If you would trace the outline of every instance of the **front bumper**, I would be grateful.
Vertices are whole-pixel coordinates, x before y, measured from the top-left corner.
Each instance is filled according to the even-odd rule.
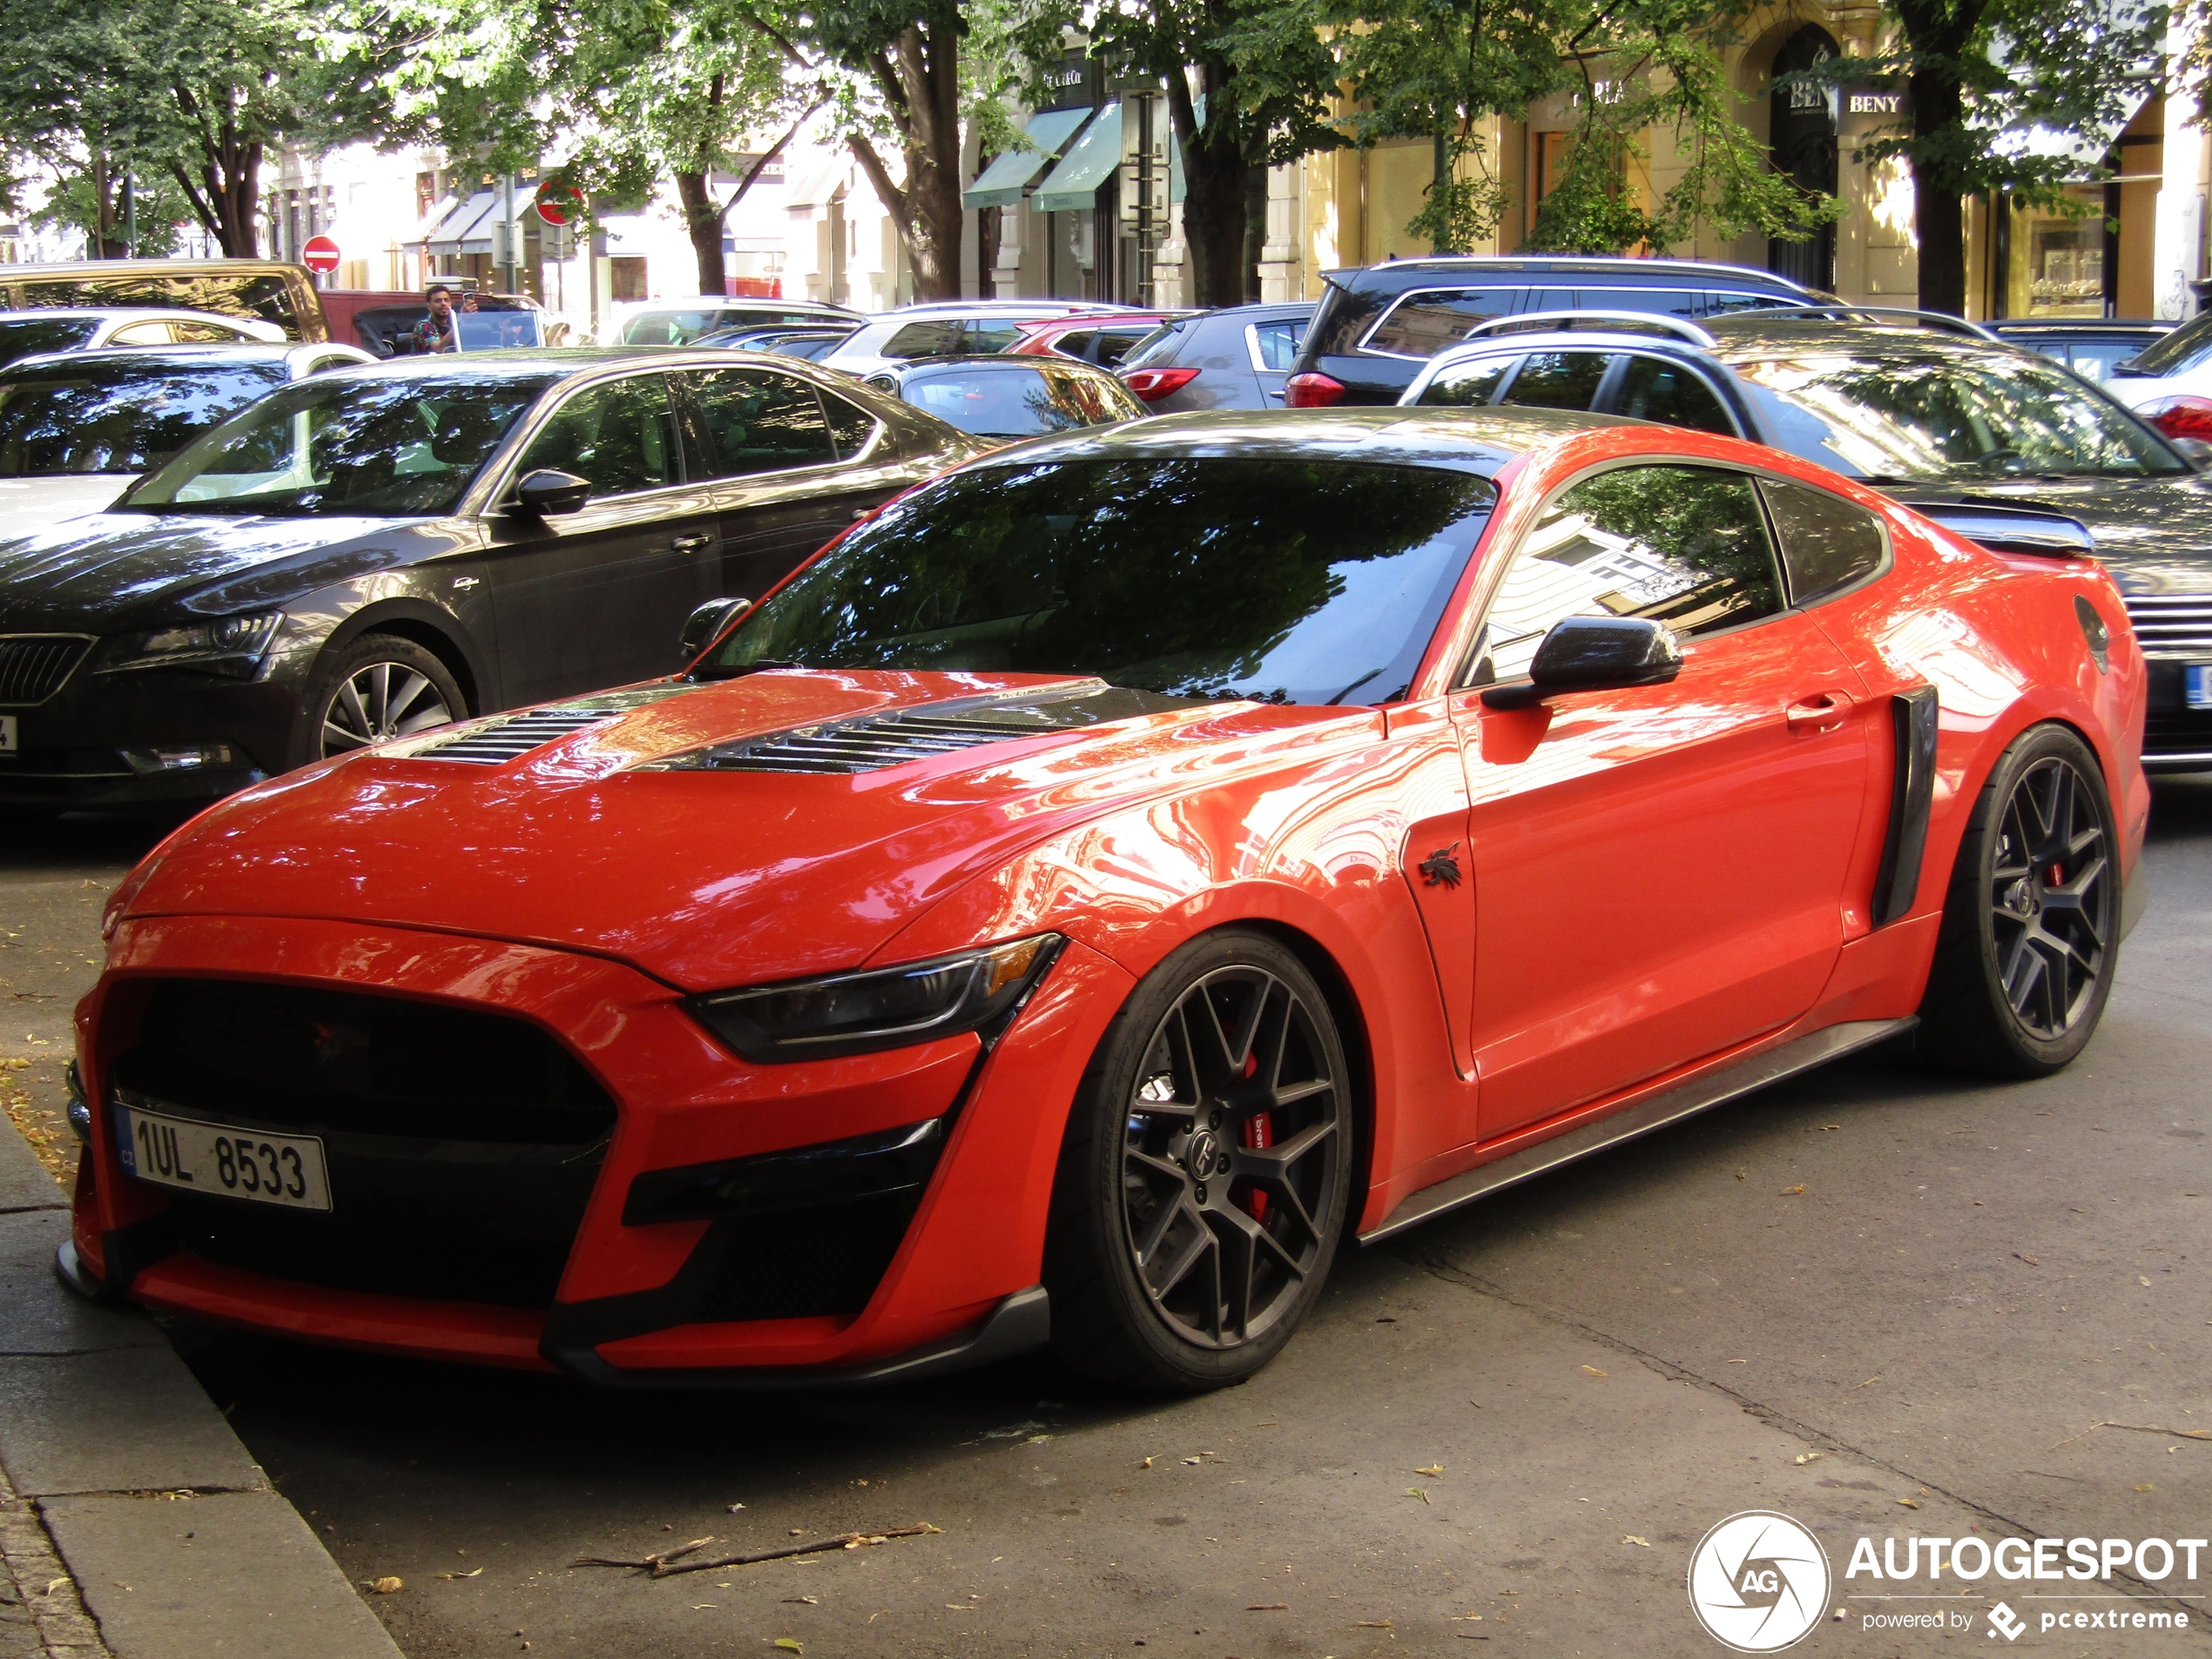
[[[342,1130],[331,1130],[333,1214],[345,1212],[357,1258],[334,1274],[312,1249],[241,1250],[199,1243],[186,1204],[123,1170],[112,1111],[95,1111],[92,1146],[82,1163],[67,1277],[154,1308],[314,1341],[570,1374],[603,1383],[669,1379],[723,1383],[869,1381],[976,1363],[1042,1339],[1043,1226],[1066,1110],[1090,1053],[1130,986],[1125,974],[1096,954],[1070,945],[1012,1027],[988,1052],[970,1035],[887,1053],[785,1066],[753,1066],[726,1053],[690,1018],[670,988],[603,958],[490,941],[300,920],[147,917],[118,929],[103,981],[78,1013],[90,1097],[105,1102],[133,1061],[148,1001],[165,981],[233,980],[250,963],[256,980],[527,1020],[574,1056],[613,1103],[614,1118],[550,1300],[479,1292],[467,1250],[455,1251],[449,1283],[425,1282],[421,1233],[453,1206],[376,1211],[347,1190]],[[857,1199],[897,1189],[906,1206],[887,1234],[873,1211],[882,1252],[856,1281],[853,1260],[823,1261],[807,1241],[833,1238],[799,1203],[761,1209],[759,1180],[724,1182],[736,1208],[663,1220],[637,1195],[679,1191],[698,1170],[779,1169],[794,1152],[874,1144],[934,1123],[934,1145],[917,1182],[869,1177]],[[244,1100],[235,1116],[265,1123],[273,1109]]]
[[[251,786],[285,769],[300,692],[288,675],[250,682],[182,670],[157,670],[105,676],[80,663],[55,694],[31,706],[3,709],[17,720],[17,748],[0,756],[0,806],[54,810],[125,808],[207,801]]]

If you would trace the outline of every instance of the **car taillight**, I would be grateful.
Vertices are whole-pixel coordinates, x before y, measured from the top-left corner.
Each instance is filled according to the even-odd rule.
[[[2212,440],[2212,399],[2190,395],[2167,398],[2146,405],[2135,411],[2168,437]]]
[[[1145,401],[1157,401],[1180,389],[1199,375],[1200,370],[1194,368],[1136,368],[1126,372],[1120,377],[1133,394]]]
[[[1334,406],[1345,395],[1345,388],[1342,383],[1325,374],[1316,372],[1307,372],[1291,376],[1285,384],[1285,402],[1286,407],[1297,408],[1317,408]]]

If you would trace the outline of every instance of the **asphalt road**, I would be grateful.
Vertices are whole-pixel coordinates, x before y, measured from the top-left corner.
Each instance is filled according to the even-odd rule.
[[[2041,1611],[2108,1605],[2029,1599],[2146,1586],[1944,1581],[1941,1602],[1871,1602],[1886,1586],[1841,1576],[1858,1536],[2205,1536],[2212,1521],[2212,1345],[2205,1071],[2212,1014],[2212,779],[2161,785],[2150,849],[2154,907],[2123,952],[2120,986],[2097,1040],[2071,1071],[2036,1086],[1971,1088],[1898,1063],[1849,1062],[1714,1113],[1344,1260],[1315,1319],[1271,1369],[1244,1388],[1172,1404],[1100,1396],[1035,1361],[898,1392],[859,1395],[594,1394],[558,1381],[299,1350],[229,1334],[195,1335],[187,1353],[247,1443],[357,1581],[402,1580],[371,1602],[412,1659],[496,1656],[1056,1655],[1305,1656],[1719,1654],[1689,1611],[1683,1575],[1696,1540],[1732,1512],[1781,1509],[1823,1537],[1845,1619],[1822,1622],[1797,1652],[1914,1654],[1949,1637],[1866,1629],[1870,1612],[1964,1608],[1969,1648],[1995,1638],[1979,1615],[2002,1594],[2030,1622],[2019,1651],[2119,1654],[2202,1651],[2212,1602],[2188,1600],[2188,1633],[2043,1633]],[[0,836],[0,1056],[26,1056],[32,1099],[56,1107],[69,1001],[91,978],[98,899],[145,833],[75,824]],[[637,1556],[711,1535],[706,1554],[925,1522],[943,1530],[813,1559],[653,1580],[575,1558]]]

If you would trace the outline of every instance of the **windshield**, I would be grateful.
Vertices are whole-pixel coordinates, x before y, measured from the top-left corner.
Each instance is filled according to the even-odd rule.
[[[89,342],[97,332],[98,322],[85,318],[56,317],[52,318],[24,318],[0,320],[0,364],[10,363],[37,354],[77,348]]]
[[[478,470],[514,423],[557,376],[459,374],[307,382],[275,394],[226,426],[206,435],[121,499],[117,509],[232,515],[429,516],[451,512]]]
[[[1121,408],[1109,407],[1103,389],[1087,381],[1035,369],[994,368],[947,374],[933,373],[909,376],[902,392],[908,403],[971,435],[993,437],[1033,436],[1130,418]]]
[[[1770,361],[1732,364],[1776,428],[1784,448],[1850,475],[1889,481],[1982,480],[2025,475],[2135,476],[2187,473],[2188,463],[2119,407],[2042,359],[2007,354],[1874,357],[1808,353]]]
[[[2134,354],[2127,369],[2131,376],[2160,377],[2182,374],[2196,368],[2212,354],[2212,311],[2206,311],[2168,332]]]
[[[282,365],[226,365],[149,372],[143,365],[118,369],[98,361],[105,354],[89,354],[77,360],[85,366],[0,381],[0,476],[140,473],[163,462],[201,432],[286,381]]]
[[[699,671],[714,678],[766,666],[1090,674],[1121,686],[1165,693],[1312,705],[1386,702],[1403,696],[1495,498],[1484,478],[1425,469],[1300,461],[1177,458],[1020,463],[961,471],[914,494],[840,542],[755,610]]]

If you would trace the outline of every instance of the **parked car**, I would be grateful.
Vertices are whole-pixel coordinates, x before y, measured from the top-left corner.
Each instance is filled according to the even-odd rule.
[[[1458,347],[1427,364],[1405,395],[1410,404],[1588,409],[1748,437],[1857,477],[1985,543],[2093,554],[2110,570],[2150,664],[2149,719],[2142,742],[2144,765],[2157,772],[2212,769],[2212,496],[2189,458],[2107,396],[2023,347],[2000,342],[1956,319],[1905,314],[1878,319],[1812,320],[1777,313],[1689,321],[1643,318],[1642,333],[1500,334]]]
[[[689,346],[706,334],[730,328],[756,324],[799,325],[839,322],[858,325],[860,314],[844,307],[814,301],[705,296],[653,301],[624,313],[615,344]]]
[[[1206,408],[1258,408],[1282,407],[1289,372],[1314,310],[1312,301],[1240,307],[1199,314],[1168,322],[1138,344],[1119,366],[1123,381],[1157,414],[1175,413]]]
[[[2099,383],[2108,380],[2118,365],[2127,362],[2172,331],[2172,324],[2159,321],[2085,319],[1993,320],[1986,325],[1996,336],[2064,362],[2084,378]]]
[[[2106,389],[2173,437],[2212,441],[2212,308],[2171,329],[2133,355],[2114,366],[2105,381]]]
[[[328,338],[314,277],[301,266],[275,260],[149,259],[0,266],[0,305],[10,309],[146,308],[195,311],[274,324],[287,338],[314,343]]]
[[[1291,407],[1394,403],[1426,361],[1494,317],[1582,309],[1647,312],[1699,319],[1779,304],[1817,303],[1822,296],[1770,273],[1737,266],[1669,260],[1518,256],[1442,256],[1332,272],[1293,368],[1285,399]]]
[[[973,441],[882,395],[791,359],[657,351],[507,353],[410,360],[326,374],[278,391],[198,439],[102,513],[55,526],[12,545],[0,590],[0,804],[58,808],[206,799],[319,759],[489,710],[630,682],[667,665],[682,627],[702,600],[759,594],[860,515],[977,448]]]
[[[1062,356],[1109,369],[1116,369],[1134,346],[1151,336],[1163,323],[1196,314],[1187,311],[1136,311],[1095,315],[1084,314],[1025,325],[1016,341],[1004,349],[1012,354]]]
[[[1109,1385],[1192,1392],[1248,1378],[1283,1347],[1320,1296],[1335,1253],[1915,1027],[1921,1051],[1988,1078],[2045,1077],[2094,1032],[2141,896],[2143,662],[2096,565],[1986,555],[1821,466],[1730,439],[1549,410],[1198,413],[1037,441],[991,454],[907,496],[768,595],[680,677],[392,744],[218,807],[162,845],[109,900],[107,967],[78,1013],[86,1168],[61,1270],[80,1289],[289,1337],[627,1382],[907,1379],[1042,1345]]]
[[[867,377],[867,382],[968,434],[993,439],[1023,438],[1141,418],[1150,412],[1112,374],[1088,364],[1057,359],[1041,361],[1003,354],[926,360],[889,368]]]
[[[0,367],[32,355],[120,347],[143,347],[184,343],[227,344],[246,341],[282,342],[288,337],[276,326],[259,320],[172,309],[128,308],[71,310],[52,309],[0,311]]]
[[[1043,300],[968,300],[914,305],[871,316],[838,348],[819,361],[833,368],[857,374],[867,374],[900,362],[920,359],[1004,352],[1019,340],[1023,326],[1035,322],[1125,307],[1103,307],[1095,302]]]
[[[425,291],[324,291],[320,294],[332,338],[353,341],[380,359],[408,354],[412,347],[407,335],[429,315]],[[534,327],[549,336],[538,343],[557,346],[567,342],[557,335],[565,331],[566,323],[545,316],[537,300],[527,295],[469,292],[478,312],[530,312],[540,318]]]
[[[701,335],[695,345],[794,355],[817,361],[848,337],[857,325],[818,326],[747,324]]]
[[[107,506],[143,472],[166,461],[199,435],[279,387],[326,370],[374,361],[365,352],[334,343],[287,344],[277,345],[188,345],[101,351],[97,355],[71,352],[21,359],[0,372],[0,545],[44,526]]]

